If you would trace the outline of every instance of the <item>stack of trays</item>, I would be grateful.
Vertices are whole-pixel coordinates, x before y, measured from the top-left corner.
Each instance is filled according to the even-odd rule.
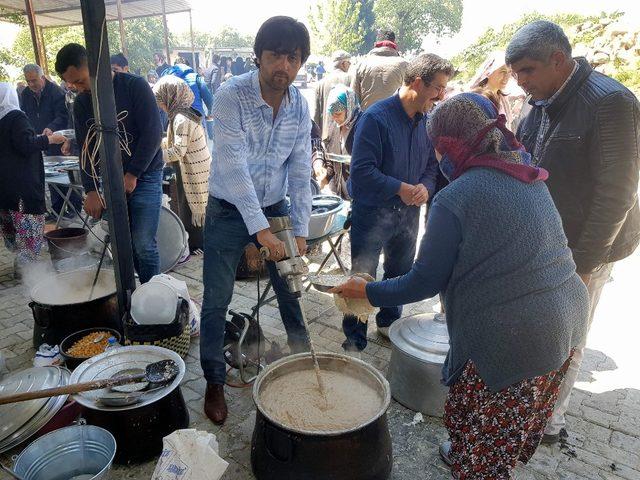
[[[55,397],[37,399],[4,405],[0,405],[0,417],[2,421],[0,425],[0,453],[10,450],[34,435],[47,424],[64,405],[67,399],[67,394]],[[30,368],[4,377],[0,380],[0,396],[22,393],[68,385],[71,373],[65,368],[54,366]]]

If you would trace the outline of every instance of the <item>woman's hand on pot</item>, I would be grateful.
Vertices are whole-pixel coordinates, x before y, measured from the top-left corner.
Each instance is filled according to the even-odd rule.
[[[366,287],[367,281],[360,277],[351,277],[344,283],[329,290],[329,293],[334,293],[341,297],[350,298],[367,298],[366,291]]]

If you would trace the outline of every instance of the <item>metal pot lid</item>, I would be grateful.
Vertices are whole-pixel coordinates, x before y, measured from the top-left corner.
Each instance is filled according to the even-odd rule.
[[[395,348],[417,359],[430,363],[443,364],[449,348],[449,337],[446,322],[446,316],[442,313],[430,313],[411,316],[397,321],[392,324],[389,333],[390,340]]]
[[[86,392],[74,395],[75,401],[88,408],[103,411],[120,411],[136,409],[153,403],[161,399],[178,387],[185,373],[185,363],[177,353],[165,348],[154,346],[140,346],[120,347],[113,349],[88,359],[75,368],[71,376],[70,383],[78,383],[102,379],[107,379],[131,369],[144,369],[148,364],[167,359],[173,359],[179,367],[179,373],[171,383],[162,388],[150,392],[142,396],[141,401],[132,405],[118,407],[106,406],[98,399],[113,392],[108,389],[103,389]]]
[[[10,450],[24,442],[29,438],[34,435],[52,419],[64,405],[69,395],[60,395],[60,396],[36,400],[44,400],[44,404],[40,410],[10,435],[0,441],[0,453]],[[63,367],[53,366],[46,366],[44,367],[34,367],[37,369],[46,369],[55,370],[55,374],[58,378],[57,383],[51,386],[55,387],[67,385],[71,374],[69,370]],[[17,405],[30,403],[29,401],[9,405]]]
[[[13,374],[3,378],[0,382],[0,396],[29,392],[58,386],[61,375],[60,370],[56,368],[40,367],[34,367]],[[50,399],[42,398],[22,402],[0,405],[0,416],[3,420],[0,426],[0,443],[31,420],[37,412],[41,410]]]

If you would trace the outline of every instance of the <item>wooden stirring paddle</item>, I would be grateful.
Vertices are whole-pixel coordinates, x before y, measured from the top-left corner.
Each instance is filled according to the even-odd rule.
[[[165,384],[173,381],[179,372],[178,366],[174,360],[164,360],[146,365],[144,373],[132,375],[127,375],[106,379],[97,380],[40,390],[9,395],[0,397],[0,405],[42,398],[71,394],[100,389],[144,381],[156,384]]]

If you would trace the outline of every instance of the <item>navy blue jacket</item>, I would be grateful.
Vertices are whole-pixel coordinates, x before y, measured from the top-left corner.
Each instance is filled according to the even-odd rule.
[[[45,128],[49,128],[53,132],[67,128],[68,122],[68,112],[66,108],[64,91],[58,86],[45,79],[45,86],[40,94],[39,99],[29,88],[25,88],[20,95],[20,106],[27,116],[36,133],[41,134]],[[52,155],[60,155],[60,145],[53,145],[48,148],[48,153]]]
[[[116,107],[116,112],[123,118],[119,124],[119,130],[121,141],[126,137],[131,155],[121,148],[124,173],[130,173],[137,177],[148,171],[155,171],[161,169],[164,165],[161,148],[162,129],[155,97],[146,80],[142,77],[127,73],[115,73],[113,80],[113,84]],[[90,126],[93,121],[92,101],[90,92],[84,92],[78,95],[74,103],[74,114],[76,125],[76,138],[80,149],[84,144]],[[87,171],[82,171],[83,183],[86,192],[95,190],[94,182]]]
[[[426,116],[418,114],[412,119],[404,112],[398,93],[388,98],[377,102],[365,111],[359,120],[354,139],[348,185],[349,194],[356,202],[375,207],[402,205],[398,192],[401,182],[414,185],[421,183],[428,189],[430,198],[434,193],[438,165],[433,147],[426,131]]]

